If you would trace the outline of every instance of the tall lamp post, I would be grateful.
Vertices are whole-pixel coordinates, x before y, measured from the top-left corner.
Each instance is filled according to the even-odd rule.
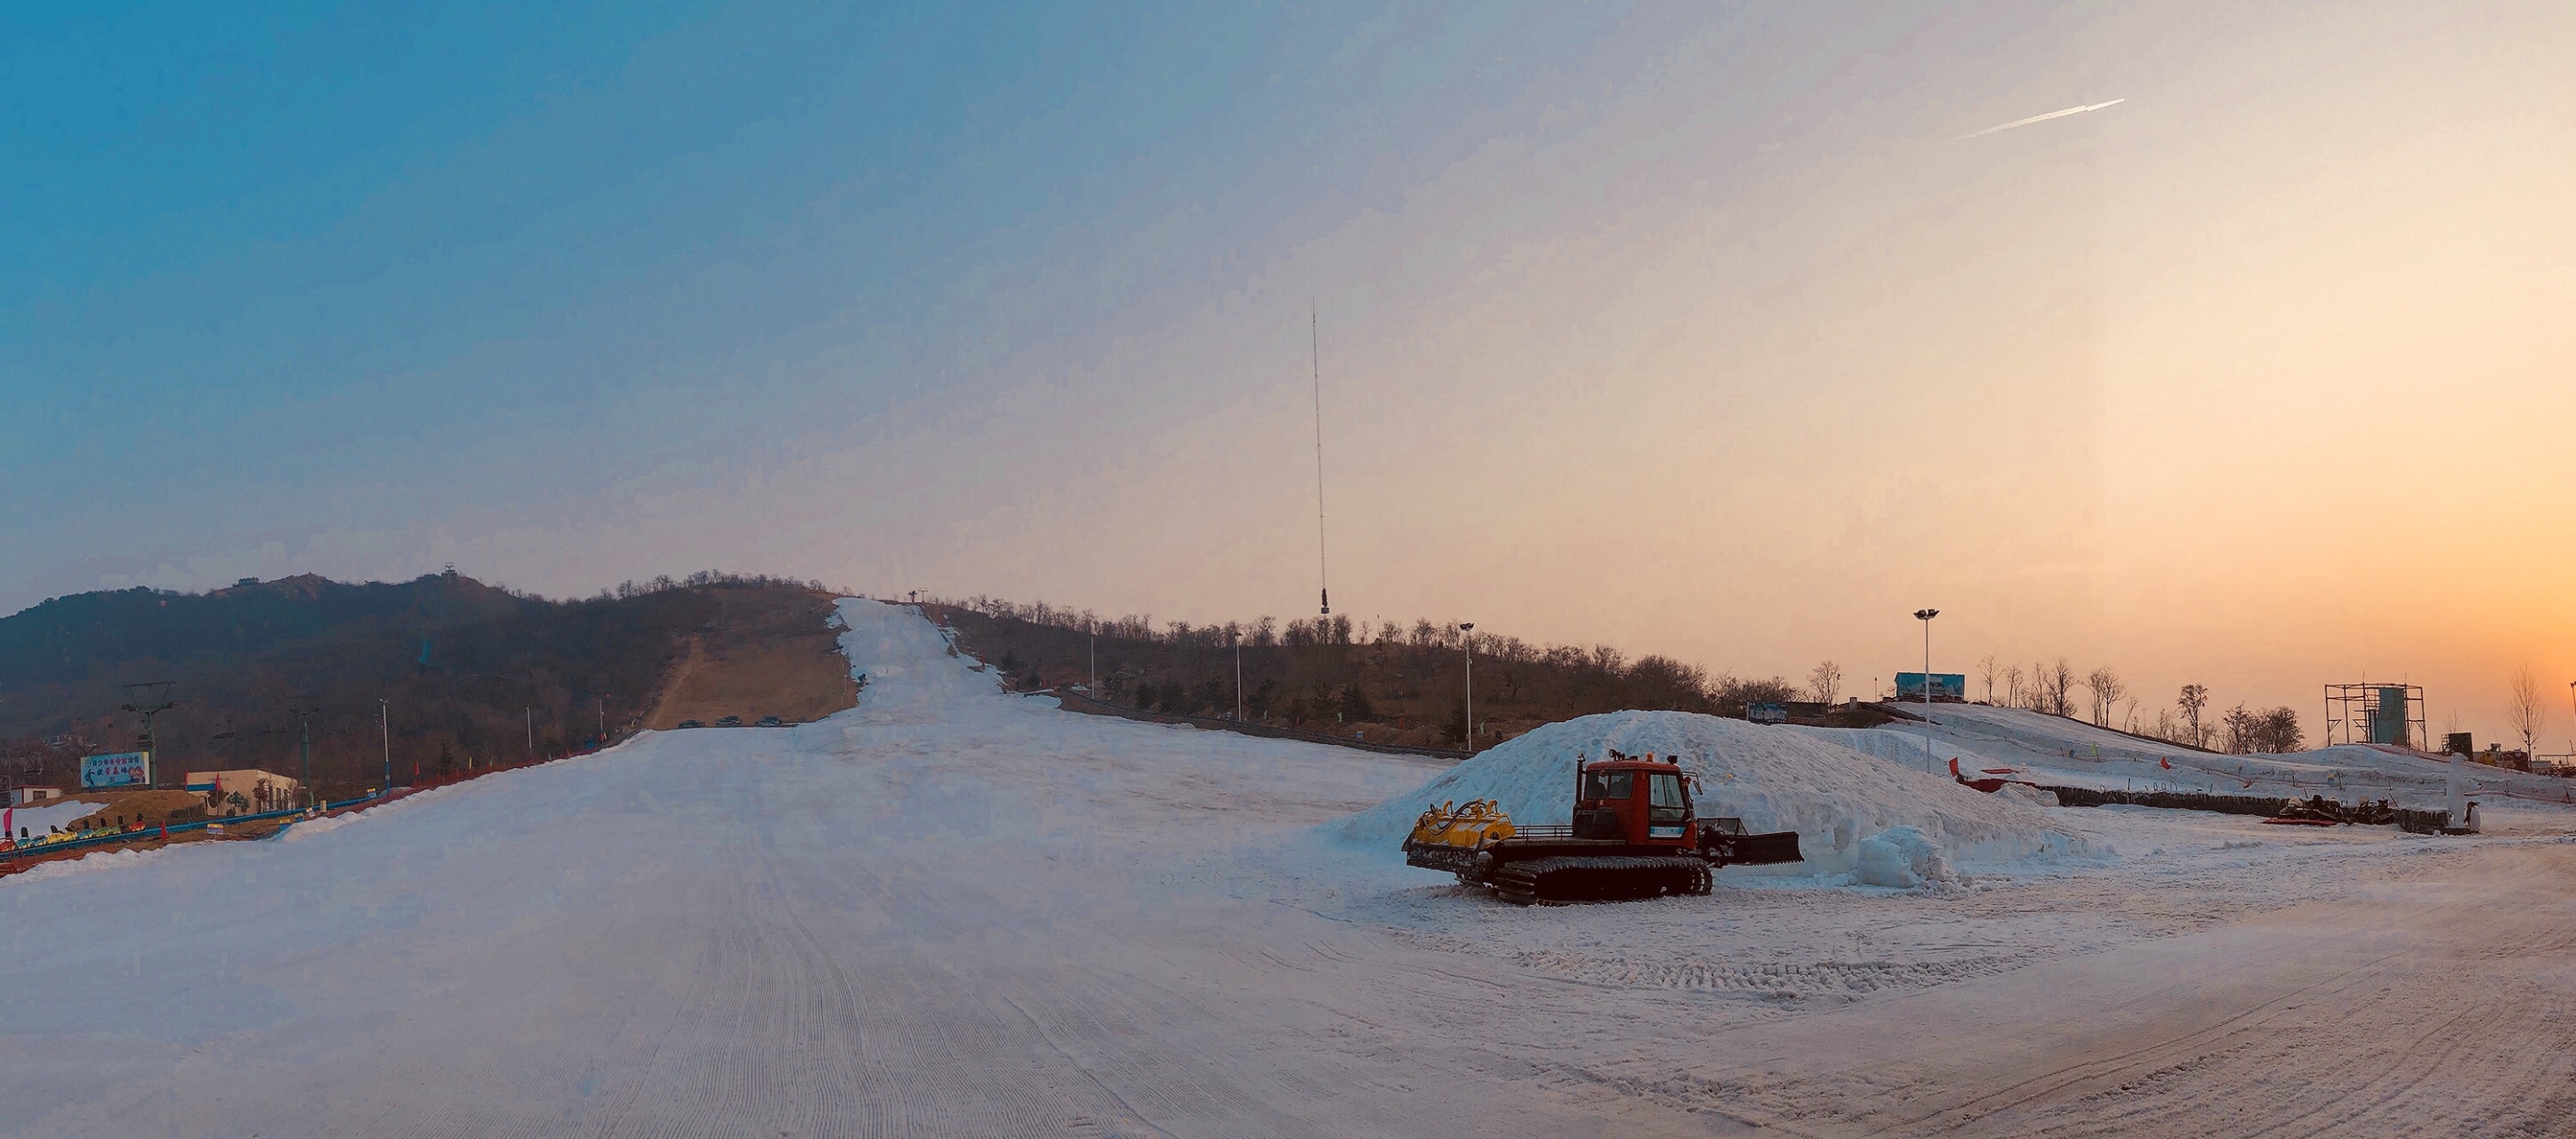
[[[1475,751],[1476,730],[1473,715],[1472,688],[1472,631],[1475,626],[1473,622],[1462,622],[1460,626],[1465,650],[1465,698],[1466,748],[1471,753]]]
[[[1928,774],[1934,771],[1931,709],[1932,695],[1932,678],[1929,634],[1932,619],[1938,616],[1938,609],[1926,608],[1915,611],[1914,616],[1923,623],[1924,637],[1924,670],[1922,676],[1922,700],[1924,707],[1926,769]]]
[[[1235,694],[1236,698],[1235,719],[1240,723],[1244,718],[1244,703],[1241,652],[1242,642],[1240,632],[1231,634],[1234,651]]]
[[[378,795],[389,794],[391,786],[389,720],[389,699],[380,698],[380,727],[383,749],[384,776]]]
[[[309,727],[309,717],[320,709],[290,709],[289,713],[299,717],[299,740],[301,755],[301,765],[300,778],[302,786],[308,797],[313,794],[310,770],[311,746]]]

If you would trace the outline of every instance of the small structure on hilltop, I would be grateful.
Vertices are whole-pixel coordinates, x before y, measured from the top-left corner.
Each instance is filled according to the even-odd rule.
[[[2367,743],[2408,747],[2430,747],[2431,739],[2423,712],[2425,695],[2421,686],[2404,684],[2365,683],[2324,685],[2326,708],[2324,727],[2326,745]]]
[[[292,809],[302,802],[300,783],[293,778],[257,769],[242,769],[229,771],[189,772],[185,790],[205,796],[208,813],[214,817],[228,817]]]
[[[61,798],[63,793],[60,788],[54,787],[28,785],[11,788],[6,796],[5,805],[11,807],[23,807]]]

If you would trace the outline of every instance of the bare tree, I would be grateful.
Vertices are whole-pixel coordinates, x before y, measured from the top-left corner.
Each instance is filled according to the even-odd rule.
[[[2117,702],[2127,693],[2115,670],[2106,665],[2095,668],[2084,679],[2083,683],[2090,693],[2093,724],[2100,727],[2108,727]]]
[[[2000,668],[1998,658],[1990,653],[1979,661],[1979,667],[1984,689],[1985,703],[1993,705],[1995,684],[1998,677]]]
[[[2034,710],[2063,717],[2072,715],[2072,692],[2076,682],[2075,674],[2066,658],[2061,657],[2052,662],[2044,662],[2034,666],[2034,689],[2037,697],[2032,706]]]
[[[2295,711],[2287,707],[2279,707],[2266,711],[2252,711],[2240,705],[2227,712],[2222,722],[2226,750],[2232,753],[2286,753],[2300,750],[2303,744],[2303,732]]]
[[[2180,690],[2176,703],[2182,714],[2190,735],[2189,744],[2196,748],[2208,746],[2209,739],[2203,728],[2201,716],[2209,701],[2209,689],[2203,684],[2186,684]]]
[[[2545,707],[2536,680],[2527,664],[2518,668],[2509,682],[2508,697],[2508,717],[2513,730],[2522,738],[2525,757],[2533,754],[2537,736],[2544,726]]]
[[[2303,734],[2296,711],[2287,707],[2278,707],[2262,715],[2261,730],[2262,750],[2273,753],[2288,753],[2300,750],[2303,744]]]
[[[1833,704],[1839,694],[1843,676],[1842,670],[1834,661],[1826,660],[1813,668],[1808,676],[1809,691],[1817,702],[1828,705]]]
[[[2007,705],[2013,707],[2022,707],[2026,705],[2022,671],[2018,664],[2007,668],[2004,673],[2007,691]]]
[[[2257,751],[2260,733],[2259,716],[2250,712],[2241,704],[2226,713],[2221,722],[2225,751],[2234,754],[2247,754]]]

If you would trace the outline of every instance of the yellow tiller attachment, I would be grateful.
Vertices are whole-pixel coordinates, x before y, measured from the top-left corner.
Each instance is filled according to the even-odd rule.
[[[1461,807],[1445,803],[1429,808],[1419,817],[1411,835],[1411,842],[1473,850],[1514,835],[1516,831],[1507,814],[1500,809],[1496,800],[1470,800]]]

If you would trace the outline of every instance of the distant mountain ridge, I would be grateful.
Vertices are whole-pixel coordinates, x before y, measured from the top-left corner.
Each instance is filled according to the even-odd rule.
[[[300,769],[294,708],[312,710],[315,778],[349,788],[381,780],[388,734],[399,780],[411,771],[566,751],[632,730],[667,704],[674,677],[689,677],[680,707],[742,706],[730,714],[812,716],[830,710],[847,671],[819,658],[833,595],[803,583],[708,573],[579,600],[556,601],[514,593],[450,571],[401,582],[344,583],[309,574],[189,594],[137,588],[57,597],[0,620],[0,783],[74,783],[78,754],[135,747],[137,718],[120,710],[129,683],[172,680],[177,707],[156,722],[161,769],[263,767],[294,775]],[[762,685],[726,684],[728,661],[755,659]],[[769,691],[787,692],[774,710],[760,706]]]
[[[306,574],[191,594],[141,588],[76,594],[52,599],[0,620],[0,693],[23,687],[84,681],[102,670],[157,661],[177,666],[206,659],[260,653],[301,640],[329,635],[353,624],[429,629],[461,619],[506,617],[548,603],[524,599],[462,575],[432,574],[409,582],[348,584]]]

